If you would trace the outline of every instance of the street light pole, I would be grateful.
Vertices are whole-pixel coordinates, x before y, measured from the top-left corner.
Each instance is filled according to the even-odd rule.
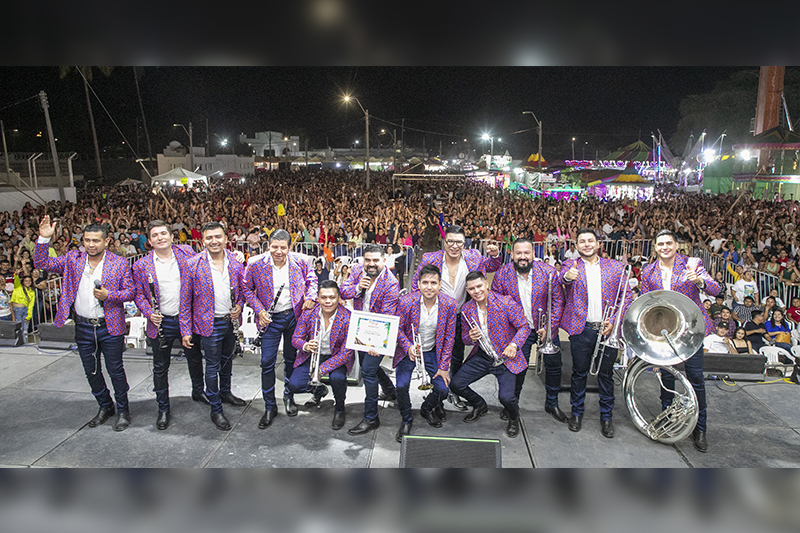
[[[538,120],[533,112],[529,111],[524,111],[523,114],[531,114],[537,124],[538,128],[538,162],[537,166],[541,172],[542,150],[542,128],[543,130],[542,121]]]
[[[189,129],[187,130],[185,126],[179,123],[174,123],[172,127],[177,127],[179,126],[184,129],[188,136],[189,140],[189,148],[190,164],[191,168],[190,171],[194,172],[194,166],[193,143],[193,131],[192,124],[193,123],[189,122]]]
[[[574,136],[572,139],[572,157],[573,161],[575,159],[574,144],[574,143],[576,139]]]
[[[344,99],[345,102],[349,102],[351,100],[355,100],[358,104],[362,111],[365,115],[365,126],[366,140],[365,147],[366,153],[365,157],[366,177],[366,187],[368,191],[370,188],[370,180],[369,157],[369,115],[368,110],[366,110],[357,98],[349,96],[345,96]]]

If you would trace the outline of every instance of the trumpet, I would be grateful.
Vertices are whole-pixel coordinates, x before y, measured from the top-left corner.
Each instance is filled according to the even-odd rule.
[[[424,359],[421,346],[421,337],[412,324],[413,351],[414,349],[416,354],[415,361],[415,377],[419,378],[421,382],[417,389],[421,390],[429,390],[433,388],[430,378],[424,366]]]
[[[620,326],[623,318],[622,313],[629,286],[629,280],[632,273],[632,268],[629,264],[625,269],[619,283],[615,299],[613,304],[604,309],[601,324],[614,318],[614,327],[610,335],[606,337],[600,333],[597,340],[590,364],[589,374],[593,376],[598,376],[603,357],[600,357],[601,347],[617,350],[624,345],[620,338]]]
[[[279,288],[270,307],[268,311],[267,311],[271,319],[274,310],[276,306],[282,292],[284,288],[285,284],[282,284]],[[262,339],[264,334],[269,326],[259,329],[258,333],[256,337],[253,341],[253,346],[260,347],[262,343]]]
[[[542,372],[544,355],[553,355],[559,353],[561,349],[554,344],[552,336],[552,286],[553,274],[551,271],[548,276],[548,292],[547,315],[542,314],[542,309],[539,307],[539,326],[546,322],[547,325],[544,343],[539,345],[537,352],[537,358],[536,362],[538,375]]]
[[[309,385],[314,386],[322,385],[320,377],[321,344],[323,333],[324,333],[320,318],[318,317],[315,323],[315,329],[314,338],[317,343],[317,348],[311,353],[309,369],[310,378]]]
[[[482,331],[478,324],[465,314],[464,317],[466,318],[467,322],[471,329],[477,329],[481,330],[481,337],[479,340],[479,346],[492,361],[492,366],[499,366],[504,363],[503,358],[499,356],[494,348],[490,339],[483,335]]]

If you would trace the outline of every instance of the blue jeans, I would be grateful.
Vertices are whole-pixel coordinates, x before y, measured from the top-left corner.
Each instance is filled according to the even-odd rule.
[[[361,374],[364,384],[365,389],[364,412],[364,419],[370,422],[374,421],[378,416],[378,400],[379,384],[386,394],[389,394],[396,389],[391,380],[385,372],[380,366],[383,356],[372,356],[365,352],[359,352],[358,353],[361,369]]]
[[[485,400],[468,385],[489,374],[493,375],[497,378],[499,400],[509,414],[510,420],[516,420],[519,415],[519,408],[515,394],[516,380],[516,375],[510,372],[505,365],[493,366],[488,357],[483,351],[479,350],[476,354],[466,360],[452,380],[450,386],[452,391],[462,397],[474,408],[479,408],[487,404]]]
[[[409,423],[413,421],[411,401],[409,392],[412,375],[417,364],[406,355],[398,364],[396,368],[396,384],[398,405],[403,423]],[[423,353],[424,366],[426,371],[432,380],[433,388],[430,394],[425,397],[421,408],[429,412],[443,402],[448,397],[449,389],[441,377],[432,378],[438,371],[437,357],[436,350]]]
[[[291,342],[296,326],[296,321],[293,310],[290,309],[279,314],[274,314],[270,323],[262,338],[261,355],[261,369],[262,393],[267,411],[276,409],[275,388],[275,365],[277,358],[277,353],[281,338],[283,336],[284,382],[284,399],[291,398],[291,393],[287,385],[293,372],[297,351]]]
[[[170,365],[172,347],[176,339],[180,341],[181,337],[178,316],[174,317],[164,317],[162,323],[163,339],[149,339],[153,352],[153,376],[154,390],[160,412],[170,412],[168,377],[168,373]],[[186,358],[192,385],[192,393],[202,393],[204,389],[202,355],[200,351],[199,341],[190,349],[183,349]]]
[[[684,362],[685,373],[692,386],[697,397],[699,412],[698,420],[695,429],[706,432],[707,412],[706,395],[705,391],[703,365],[704,357],[702,346],[694,355]],[[674,390],[675,376],[665,371],[662,375],[662,380],[665,387]],[[667,392],[662,389],[661,394],[662,409],[666,409],[672,402],[674,394],[670,392]]]
[[[341,365],[330,372],[329,377],[335,401],[334,409],[338,412],[344,412],[347,386],[347,369],[345,365]],[[315,387],[309,386],[310,376],[310,357],[302,364],[294,369],[287,386],[291,394],[300,393],[315,393]],[[321,364],[332,356],[329,355],[321,357]]]
[[[196,344],[198,336],[206,362],[205,372],[206,394],[210,402],[212,413],[222,413],[220,394],[231,393],[232,367],[232,360],[235,347],[235,338],[230,318],[215,318],[211,336],[207,337],[196,335],[192,342]]]
[[[576,335],[570,335],[571,350],[573,361],[573,370],[571,380],[571,399],[572,415],[583,416],[587,379],[592,357],[599,332],[587,325],[581,333]],[[611,420],[615,399],[614,392],[613,367],[615,360],[616,350],[601,348],[602,358],[598,378],[598,386],[600,413],[600,420]]]
[[[124,347],[124,335],[111,336],[108,332],[107,326],[96,327],[81,323],[75,323],[75,339],[83,367],[92,392],[101,408],[108,409],[115,407],[106,384],[100,366],[100,353],[104,356],[106,369],[112,382],[117,410],[121,412],[127,412],[129,408],[127,395],[129,388],[124,369],[122,355]]]
[[[27,334],[29,321],[27,318],[28,312],[28,307],[12,307],[14,317],[14,321],[22,323],[21,329],[23,337],[23,342],[27,343],[28,333]]]
[[[551,355],[544,354],[544,364],[546,395],[545,407],[558,407],[558,395],[561,386],[562,352]],[[523,346],[522,351],[526,361],[530,361],[531,350],[536,350],[538,336],[537,332],[533,330]],[[527,367],[517,375],[515,393],[518,403],[528,369]],[[557,331],[553,331],[553,343],[560,348],[560,340],[557,334]]]

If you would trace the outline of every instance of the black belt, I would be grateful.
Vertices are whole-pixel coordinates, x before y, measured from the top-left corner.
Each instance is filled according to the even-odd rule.
[[[162,315],[162,319],[178,319],[179,317],[179,315],[170,316],[168,315]]]
[[[586,321],[586,327],[588,327],[596,331],[600,331],[602,328],[602,322],[590,322]]]
[[[292,310],[294,309],[290,308],[283,311],[272,313],[272,316],[281,316],[294,311]]]
[[[100,327],[105,326],[106,323],[105,318],[87,318],[76,314],[74,318],[75,323],[84,324],[90,325],[96,327]]]

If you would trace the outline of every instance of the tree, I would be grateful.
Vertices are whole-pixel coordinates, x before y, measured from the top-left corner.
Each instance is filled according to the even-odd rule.
[[[93,78],[93,67],[89,66],[77,67],[79,69],[83,79],[88,111],[95,150],[98,177],[102,178],[102,171],[99,146],[97,136],[91,103],[88,84]],[[70,74],[75,68],[66,66],[64,67],[59,67],[59,76],[61,80]],[[115,67],[95,67],[106,77],[109,77]]]

